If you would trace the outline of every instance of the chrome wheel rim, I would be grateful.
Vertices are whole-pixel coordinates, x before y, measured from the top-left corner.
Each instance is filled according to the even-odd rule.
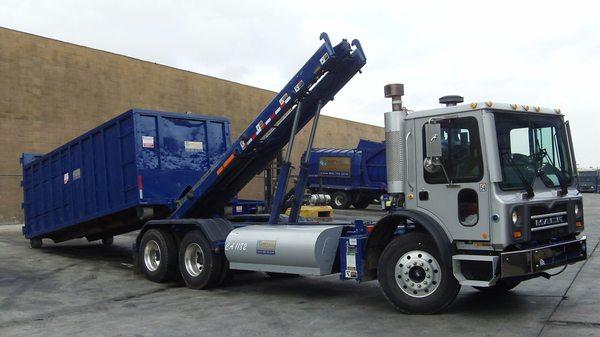
[[[343,203],[342,202],[342,197],[338,196],[337,195],[334,199],[334,202],[336,206],[341,207]]]
[[[146,244],[144,248],[144,263],[147,269],[152,272],[156,271],[159,268],[161,260],[161,255],[160,248],[158,244],[155,240],[149,240]]]
[[[203,269],[204,261],[204,256],[202,248],[196,243],[192,243],[187,246],[184,255],[184,262],[186,270],[190,276],[196,277],[200,275]]]
[[[425,251],[415,250],[406,253],[400,257],[395,266],[395,277],[398,287],[406,294],[412,297],[419,298],[425,297],[431,295],[439,287],[442,271],[438,262],[431,254]]]

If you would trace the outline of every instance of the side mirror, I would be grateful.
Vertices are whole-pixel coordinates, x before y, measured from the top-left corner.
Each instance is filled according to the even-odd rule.
[[[439,158],[440,157],[425,157],[423,164],[424,170],[431,174],[434,174],[438,172],[442,169],[442,164]]]
[[[442,156],[441,130],[441,125],[438,123],[429,123],[425,125],[425,129],[426,151],[426,158],[438,158]]]
[[[437,123],[429,123],[425,125],[426,157],[423,164],[425,170],[431,174],[439,172],[442,168],[442,164],[440,159],[442,155],[441,136],[441,125]]]
[[[440,123],[430,123],[425,124],[426,159],[425,157],[423,164],[425,170],[430,173],[436,173],[442,171],[446,179],[449,186],[454,186],[447,173],[443,163],[442,156],[441,127]]]

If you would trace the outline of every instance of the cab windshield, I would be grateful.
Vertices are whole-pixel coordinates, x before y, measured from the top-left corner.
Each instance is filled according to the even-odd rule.
[[[515,189],[531,189],[536,176],[540,178],[547,187],[566,187],[572,183],[573,175],[571,161],[569,154],[566,129],[561,117],[557,115],[550,115],[503,112],[494,112],[502,173],[501,188],[506,190]]]

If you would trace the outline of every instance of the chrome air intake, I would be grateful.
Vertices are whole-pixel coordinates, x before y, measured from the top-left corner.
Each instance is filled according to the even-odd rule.
[[[404,92],[403,84],[389,84],[384,87],[385,97],[392,98],[392,105],[393,111],[385,113],[385,130],[386,152],[387,180],[387,189],[388,193],[399,194],[404,193],[405,171],[405,139],[404,137],[406,112],[403,108],[401,99]]]

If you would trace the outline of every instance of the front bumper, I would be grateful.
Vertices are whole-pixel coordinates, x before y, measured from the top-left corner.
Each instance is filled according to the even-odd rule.
[[[502,253],[500,254],[501,266],[501,278],[531,275],[550,269],[570,264],[587,259],[586,240],[586,236],[581,237],[583,238],[538,247],[530,249]]]

